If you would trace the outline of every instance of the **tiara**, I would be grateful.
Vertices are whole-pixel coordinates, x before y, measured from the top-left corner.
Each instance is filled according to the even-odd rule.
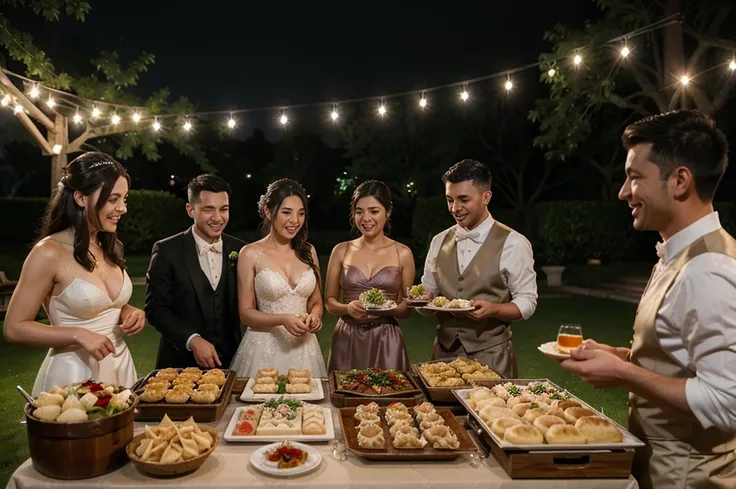
[[[114,162],[105,160],[107,161],[105,161],[95,162],[89,166],[89,169],[92,169],[101,166],[112,165],[116,164]]]

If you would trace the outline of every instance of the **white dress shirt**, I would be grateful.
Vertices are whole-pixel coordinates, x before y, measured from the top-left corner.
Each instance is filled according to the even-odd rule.
[[[682,269],[666,295],[656,317],[655,326],[662,348],[669,353],[684,367],[694,372],[696,376],[686,381],[686,399],[693,413],[704,428],[715,426],[723,429],[736,431],[736,260],[724,254],[709,252],[694,257]],[[657,267],[670,262],[680,253],[701,237],[721,228],[718,213],[714,212],[702,218],[676,234],[660,246],[662,258]]]
[[[532,248],[530,243],[523,235],[513,230],[506,239],[500,258],[500,269],[503,280],[510,292],[512,301],[519,309],[523,319],[527,319],[533,315],[537,304],[537,287]],[[459,270],[462,274],[485,241],[495,221],[490,214],[487,219],[471,231],[460,227],[456,225],[440,233],[433,238],[426,258],[422,283],[426,290],[432,291],[436,295],[440,293],[433,274],[436,269],[436,260],[443,242],[448,231],[456,229],[457,240],[456,247]]]
[[[222,271],[223,256],[222,249],[222,239],[220,238],[213,243],[209,243],[197,234],[196,227],[192,226],[192,235],[194,238],[198,255],[200,267],[207,278],[213,290],[217,288],[221,277]],[[190,344],[193,338],[200,335],[196,333],[190,336],[186,343],[187,350],[191,351]]]

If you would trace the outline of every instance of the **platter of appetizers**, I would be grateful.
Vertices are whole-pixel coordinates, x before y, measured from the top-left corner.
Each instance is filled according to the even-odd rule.
[[[312,377],[310,369],[289,369],[285,374],[274,368],[262,368],[257,371],[256,376],[249,379],[240,397],[241,402],[261,402],[272,399],[277,399],[284,396],[305,401],[314,401],[324,399],[324,391],[321,380]]]
[[[451,359],[446,359],[413,364],[412,368],[422,383],[430,398],[436,402],[449,402],[457,404],[457,400],[450,390],[475,385],[491,385],[503,381],[503,377],[486,365],[481,363],[476,360],[462,357]]]
[[[224,439],[229,442],[269,442],[282,440],[307,441],[329,441],[335,438],[334,426],[330,409],[293,399],[274,399],[262,404],[238,407],[235,411],[225,431]]]
[[[312,447],[301,443],[286,440],[261,447],[252,453],[250,460],[252,465],[258,470],[270,475],[287,477],[305,474],[317,468],[321,463],[322,459],[320,453]]]
[[[360,294],[359,299],[366,311],[390,311],[396,309],[397,305],[396,302],[387,298],[385,291],[377,288],[372,288]]]
[[[128,389],[97,382],[92,379],[81,383],[59,387],[55,387],[48,392],[41,392],[34,401],[29,410],[30,416],[39,421],[61,424],[70,423],[80,423],[112,417],[130,409],[137,403],[136,396]]]
[[[428,302],[424,309],[440,312],[461,313],[473,312],[475,309],[469,300],[457,298],[455,299],[449,299],[443,296],[437,296]]]
[[[407,287],[406,292],[406,298],[407,304],[411,307],[421,307],[425,306],[429,303],[432,298],[432,294],[430,292],[426,291],[423,285],[420,284],[409,287]]]
[[[421,392],[413,383],[407,373],[398,370],[374,368],[356,369],[346,371],[334,371],[336,392],[365,397],[390,397],[400,395],[406,395],[417,394]]]

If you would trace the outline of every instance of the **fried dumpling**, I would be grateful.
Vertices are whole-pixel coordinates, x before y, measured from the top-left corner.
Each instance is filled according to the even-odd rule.
[[[312,389],[310,384],[304,383],[286,383],[286,389],[287,393],[295,394],[298,393],[310,393]]]
[[[44,406],[53,405],[57,405],[61,407],[65,400],[63,395],[59,394],[53,394],[46,392],[41,392],[38,398],[34,401],[33,406],[39,408]]]
[[[86,410],[78,408],[70,408],[59,415],[56,421],[62,423],[75,423],[88,421]]]
[[[217,393],[213,391],[206,391],[196,390],[191,393],[190,397],[193,402],[200,404],[204,404],[213,403],[217,397]]]
[[[213,384],[206,384],[200,383],[198,387],[197,386],[197,390],[202,391],[211,391],[218,392],[218,394],[220,389],[217,385]]]
[[[61,413],[61,406],[56,404],[42,406],[34,410],[32,414],[36,418],[42,421],[54,421],[58,418]]]
[[[255,384],[274,384],[278,381],[277,377],[267,376],[264,376],[260,377],[256,377],[255,380]]]
[[[255,384],[252,389],[254,393],[278,393],[278,384]]]
[[[139,397],[141,401],[148,402],[157,402],[162,400],[167,395],[168,389],[162,388],[158,388],[154,389],[146,388],[143,393],[141,393]],[[82,401],[85,399],[83,397]]]
[[[165,397],[167,403],[174,404],[181,404],[185,403],[189,400],[190,396],[189,392],[172,390],[167,393]]]

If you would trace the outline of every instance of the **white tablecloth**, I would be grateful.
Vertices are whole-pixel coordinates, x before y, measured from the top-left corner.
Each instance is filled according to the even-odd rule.
[[[250,455],[260,444],[228,443],[221,437],[220,445],[199,469],[190,474],[173,478],[157,478],[142,474],[131,462],[114,472],[92,479],[72,481],[62,481],[48,478],[38,473],[28,459],[15,471],[8,484],[7,489],[33,489],[70,487],[79,488],[138,489],[188,486],[197,488],[216,489],[271,486],[287,486],[308,489],[379,489],[391,488],[424,489],[526,488],[545,489],[573,487],[577,489],[638,489],[635,479],[512,480],[491,456],[477,467],[471,466],[467,457],[463,455],[454,461],[426,462],[379,462],[363,460],[349,453],[347,460],[341,462],[332,456],[332,443],[311,444],[322,454],[322,463],[315,471],[299,477],[285,478],[270,476],[257,471],[250,463]],[[235,396],[221,420],[213,426],[222,436],[237,406],[245,405]],[[341,432],[336,409],[332,408],[336,436]],[[136,435],[142,431],[144,424],[155,425],[155,422],[136,423]],[[322,405],[330,406],[329,397]]]

